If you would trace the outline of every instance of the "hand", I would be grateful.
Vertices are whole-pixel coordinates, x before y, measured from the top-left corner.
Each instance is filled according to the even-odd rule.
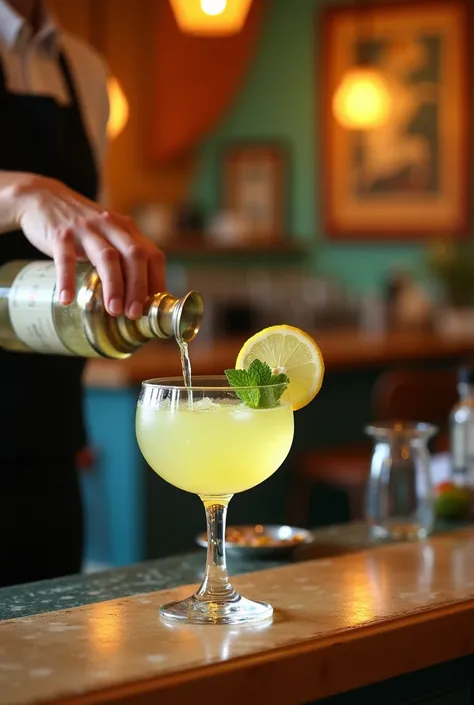
[[[163,253],[150,241],[141,234],[131,218],[103,210],[100,206],[68,188],[58,181],[35,175],[24,175],[24,179],[15,187],[16,218],[27,239],[39,250],[53,258],[57,269],[57,282],[60,302],[66,305],[72,302],[75,294],[75,269],[77,260],[87,259],[97,269],[103,288],[104,303],[107,311],[114,317],[124,313],[131,319],[138,319],[142,314],[146,297],[165,290],[165,259]]]

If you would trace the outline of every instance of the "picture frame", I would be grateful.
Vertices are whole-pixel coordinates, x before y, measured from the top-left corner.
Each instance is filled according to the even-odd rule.
[[[248,235],[253,243],[270,243],[280,240],[286,235],[288,211],[288,152],[282,145],[271,143],[246,143],[229,145],[225,150],[223,157],[223,188],[222,199],[224,209],[241,217],[245,223]]]
[[[403,0],[388,5],[366,4],[355,7],[332,7],[323,13],[322,52],[318,58],[318,67],[322,74],[322,159],[321,180],[323,192],[324,225],[327,236],[333,240],[355,241],[424,240],[441,236],[460,238],[467,236],[470,224],[470,162],[471,158],[469,52],[468,35],[471,21],[468,3],[464,0],[420,0],[408,3]],[[345,128],[338,123],[333,112],[333,98],[345,75],[362,63],[376,69],[386,82],[393,107],[388,121],[376,128],[358,131]]]

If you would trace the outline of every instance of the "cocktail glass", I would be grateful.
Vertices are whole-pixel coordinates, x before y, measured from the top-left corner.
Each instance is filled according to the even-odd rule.
[[[227,509],[232,496],[264,481],[278,469],[287,456],[292,444],[294,429],[292,409],[284,394],[276,407],[252,409],[240,400],[239,393],[252,391],[262,394],[272,394],[270,387],[230,388],[226,378],[222,377],[194,377],[192,387],[185,387],[182,379],[156,379],[143,382],[137,408],[136,430],[139,447],[146,461],[156,473],[169,483],[183,490],[199,495],[204,504],[207,522],[207,560],[204,580],[195,594],[185,600],[164,605],[160,611],[163,618],[191,623],[231,624],[248,623],[270,618],[274,610],[269,604],[245,599],[233,588],[228,577],[225,552],[225,534]]]

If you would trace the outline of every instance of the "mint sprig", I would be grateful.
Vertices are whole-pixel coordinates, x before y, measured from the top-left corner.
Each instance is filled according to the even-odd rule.
[[[236,396],[248,406],[254,409],[267,409],[276,407],[290,380],[286,374],[274,374],[268,364],[257,359],[254,359],[247,370],[233,369],[225,370],[225,374],[231,387],[236,389]]]

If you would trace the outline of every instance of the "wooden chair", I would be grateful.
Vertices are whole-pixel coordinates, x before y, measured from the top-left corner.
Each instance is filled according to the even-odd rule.
[[[372,397],[373,419],[383,421],[395,420],[406,421],[423,421],[435,424],[440,429],[433,442],[433,450],[439,452],[448,450],[448,425],[449,413],[457,398],[456,373],[451,370],[431,370],[407,369],[390,371],[381,375],[374,386]],[[298,455],[290,487],[287,506],[287,520],[295,526],[307,526],[309,521],[311,490],[314,485],[318,484],[344,491],[348,496],[351,520],[363,517],[365,489],[372,451],[372,443],[368,440],[351,446],[303,452]]]

